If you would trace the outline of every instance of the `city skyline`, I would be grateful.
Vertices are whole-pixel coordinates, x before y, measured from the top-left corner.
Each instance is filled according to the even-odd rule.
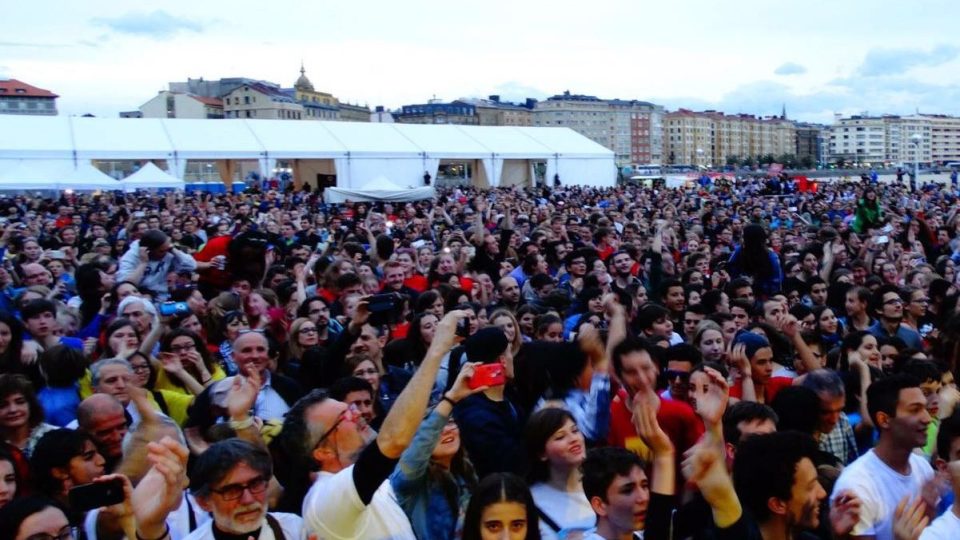
[[[945,0],[931,0],[922,9],[889,1],[831,3],[825,0],[781,2],[777,7],[761,0],[745,0],[721,6],[699,0],[660,5],[640,5],[618,0],[605,0],[569,8],[535,0],[517,5],[492,0],[479,9],[461,11],[431,0],[414,0],[398,5],[362,1],[344,5],[289,4],[271,9],[224,2],[166,2],[160,9],[109,0],[74,3],[55,0],[41,19],[25,4],[8,5],[0,25],[0,74],[60,93],[60,113],[110,116],[139,106],[173,81],[189,78],[254,77],[292,86],[302,59],[316,86],[349,102],[395,109],[404,104],[422,103],[434,96],[445,101],[496,94],[506,100],[541,99],[566,91],[608,98],[645,100],[668,108],[711,109],[764,116],[779,114],[784,103],[790,119],[829,123],[835,114],[896,114],[929,113],[960,114],[960,38],[937,31],[953,4]]]

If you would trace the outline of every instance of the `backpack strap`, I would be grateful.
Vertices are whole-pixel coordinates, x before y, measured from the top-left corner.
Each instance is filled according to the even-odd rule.
[[[185,496],[184,499],[186,503],[188,512],[188,521],[189,531],[192,532],[197,528],[197,520],[195,512],[190,500],[189,496]]]
[[[268,512],[265,516],[268,524],[273,533],[275,540],[286,540],[284,533],[277,519]]]
[[[551,529],[555,532],[559,533],[562,528],[540,508],[536,507],[539,516],[541,520]]]
[[[169,417],[169,409],[165,399],[163,395],[160,391],[154,390],[151,393],[159,407],[161,412]]]

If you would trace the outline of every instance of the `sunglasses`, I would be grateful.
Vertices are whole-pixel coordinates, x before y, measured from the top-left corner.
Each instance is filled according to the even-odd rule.
[[[665,373],[668,380],[672,381],[679,378],[683,382],[688,382],[690,378],[690,373],[685,371],[671,370],[667,369]]]

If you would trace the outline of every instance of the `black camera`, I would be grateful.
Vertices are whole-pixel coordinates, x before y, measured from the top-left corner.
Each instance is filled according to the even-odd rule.
[[[402,315],[402,309],[407,297],[399,293],[384,293],[374,295],[367,298],[367,308],[370,314],[368,321],[372,326],[380,326],[398,323]]]

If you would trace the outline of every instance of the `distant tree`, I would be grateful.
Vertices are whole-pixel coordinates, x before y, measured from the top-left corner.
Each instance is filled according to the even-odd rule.
[[[748,167],[754,167],[756,164],[756,160],[751,156],[746,156],[741,162],[742,165]]]
[[[725,165],[730,166],[734,166],[734,167],[738,165],[740,160],[739,160],[738,156],[734,155],[727,156]]]
[[[806,156],[801,157],[799,161],[800,167],[807,169],[813,169],[815,165],[813,158],[808,155],[804,155]]]
[[[775,157],[771,154],[764,154],[760,159],[760,163],[763,165],[768,165],[772,164],[776,162]]]

